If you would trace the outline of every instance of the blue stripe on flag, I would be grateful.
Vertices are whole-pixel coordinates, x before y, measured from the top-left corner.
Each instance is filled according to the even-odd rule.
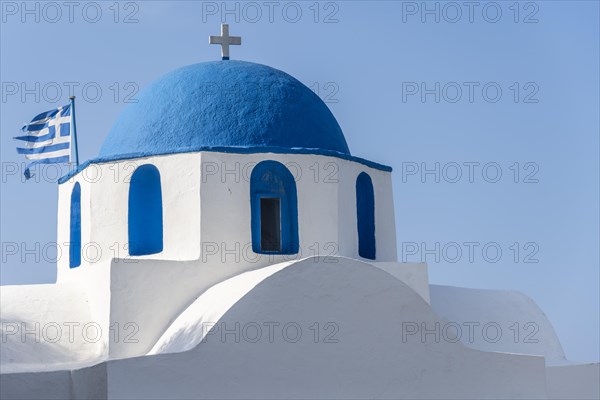
[[[25,125],[22,127],[22,131],[27,132],[34,132],[42,130],[48,127],[50,123],[46,122],[45,123],[35,124],[29,124]]]
[[[64,154],[66,150],[70,150],[70,142],[56,143],[64,140],[58,138],[70,137],[70,128],[71,104],[39,114],[33,118],[30,123],[22,127],[22,131],[26,134],[14,138],[25,142],[26,149],[22,147],[17,147],[17,154],[23,154],[29,159],[34,159],[27,167],[24,173],[26,179],[31,178],[31,173],[30,168],[38,164],[63,163],[71,161],[69,155],[58,155],[53,152],[60,152],[57,154]],[[70,122],[62,122],[63,117]]]
[[[30,179],[32,177],[30,169],[34,166],[40,164],[63,163],[68,163],[70,158],[69,156],[62,156],[60,157],[47,158],[45,159],[37,160],[28,164],[24,172],[24,175],[26,179]]]
[[[61,123],[60,126],[60,136],[62,137],[71,135],[70,134],[70,123]]]
[[[33,119],[29,124],[24,125],[21,129],[22,131],[27,132],[33,132],[42,130],[45,128],[49,127],[50,123],[50,121],[55,118],[54,117],[47,120],[41,121]],[[60,116],[62,117],[66,117],[70,116],[70,105],[68,110],[64,110],[64,108]]]
[[[41,113],[33,118],[31,121],[31,123],[51,117],[55,116],[58,112],[58,109],[53,109],[55,110],[52,110]]]
[[[70,143],[62,143],[36,148],[17,148],[17,152],[20,154],[36,154],[47,153],[70,148]]]
[[[40,124],[28,125],[23,126],[22,131],[25,132],[30,132],[32,136],[39,133],[45,129],[49,129],[51,132],[56,127],[47,123],[44,124]],[[60,136],[68,136],[70,133],[70,122],[60,124],[61,132]]]
[[[43,142],[55,138],[55,133],[53,129],[51,132],[45,135],[39,136],[27,135],[15,137],[14,139],[25,141],[30,143],[34,143]]]
[[[41,113],[34,117],[30,122],[30,123],[34,123],[37,121],[44,120],[46,119],[55,117],[60,110],[61,112],[60,116],[70,116],[70,112],[71,104],[69,104],[64,106],[51,110]]]

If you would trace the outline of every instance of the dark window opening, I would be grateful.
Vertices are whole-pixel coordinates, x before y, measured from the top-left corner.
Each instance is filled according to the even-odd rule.
[[[261,246],[261,250],[271,252],[281,252],[281,213],[280,198],[260,198]]]
[[[297,254],[299,250],[298,229],[298,213],[296,183],[293,176],[283,164],[272,160],[267,160],[259,163],[253,168],[250,180],[250,188],[252,252],[259,254]]]
[[[376,260],[375,222],[375,208],[374,191],[372,181],[368,174],[362,172],[358,177],[356,183],[357,226],[358,230],[358,238],[359,256],[367,259]]]

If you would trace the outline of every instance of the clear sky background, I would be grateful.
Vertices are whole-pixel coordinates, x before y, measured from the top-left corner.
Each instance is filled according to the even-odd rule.
[[[597,1],[475,2],[472,11],[462,3],[427,2],[427,8],[440,13],[424,13],[422,2],[367,1],[329,2],[274,2],[271,10],[263,3],[227,3],[227,14],[222,2],[160,1],[77,3],[71,14],[64,4],[58,10],[38,2],[25,3],[33,13],[27,13],[21,2],[2,1],[1,38],[1,133],[2,187],[1,191],[2,285],[51,282],[57,277],[51,244],[56,240],[57,185],[52,179],[57,170],[46,170],[40,182],[23,182],[12,170],[23,165],[12,138],[22,125],[38,113],[68,102],[69,86],[75,87],[81,160],[93,158],[131,94],[172,69],[193,63],[219,59],[219,47],[208,45],[207,35],[219,33],[219,23],[229,22],[232,35],[242,35],[244,45],[231,48],[232,58],[262,63],[286,71],[314,89],[326,101],[340,123],[352,154],[392,166],[399,259],[429,262],[431,283],[471,287],[518,290],[533,298],[551,319],[569,358],[576,361],[599,361],[599,36],[599,7]],[[439,165],[439,183],[433,173],[421,175],[423,169],[434,170]],[[423,99],[421,88],[431,90]]]

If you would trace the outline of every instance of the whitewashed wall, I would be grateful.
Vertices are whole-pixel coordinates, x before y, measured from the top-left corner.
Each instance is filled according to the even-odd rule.
[[[358,244],[355,185],[357,176],[364,171],[370,175],[374,185],[376,208],[376,233],[377,261],[396,261],[396,238],[390,173],[370,168],[358,163],[325,156],[286,154],[237,154],[204,152],[201,157],[202,181],[200,192],[202,205],[201,232],[202,261],[212,264],[217,268],[232,268],[251,269],[275,263],[318,255],[323,256],[334,255],[358,258]],[[250,191],[250,176],[254,166],[263,160],[273,160],[284,164],[296,179],[298,202],[298,230],[300,249],[298,255],[260,255],[252,252]]]
[[[139,309],[140,304],[123,305],[130,298],[119,296],[118,304],[111,297],[115,283],[111,275],[117,269],[140,260],[199,261],[194,279],[202,281],[192,286],[206,288],[241,272],[280,262],[318,255],[331,255],[358,258],[355,179],[363,170],[371,176],[375,192],[377,261],[396,261],[396,238],[390,173],[370,168],[358,163],[325,156],[289,154],[243,154],[204,152],[150,157],[91,165],[59,187],[59,200],[57,241],[63,250],[58,263],[58,279],[59,283],[80,285],[89,295],[91,314],[94,320],[108,332],[115,323],[121,324],[131,321],[132,315],[129,311]],[[298,223],[300,251],[297,255],[259,255],[252,252],[251,238],[250,177],[254,166],[263,160],[274,160],[286,165],[296,180],[298,203]],[[128,199],[130,179],[136,168],[145,164],[155,165],[160,171],[163,202],[163,252],[138,258],[128,255]],[[70,222],[70,198],[75,181],[81,184],[82,264],[70,270],[68,249]],[[102,337],[102,345],[111,348],[110,355],[118,357],[142,353],[151,343],[140,343],[139,348],[109,342],[111,336],[107,333]],[[127,293],[129,289],[141,290],[140,285],[132,282],[119,282],[119,293]],[[167,321],[152,325],[159,331]]]
[[[198,260],[213,264],[244,265],[243,269],[254,268],[282,261],[317,255],[339,255],[358,258],[355,181],[358,174],[364,171],[371,176],[375,190],[377,261],[396,261],[395,225],[390,174],[353,162],[325,156],[287,154],[240,154],[204,152],[158,156],[91,165],[67,182],[60,185],[59,198],[58,242],[65,244],[58,266],[59,280],[79,280],[81,275],[91,274],[90,267],[115,258],[128,259],[128,197],[130,177],[137,167],[146,164],[153,164],[160,170],[163,201],[163,235],[164,247],[163,252],[139,258],[183,261]],[[298,199],[298,218],[300,254],[292,256],[263,256],[252,253],[251,244],[250,205],[250,175],[254,166],[263,160],[274,160],[286,165],[296,179]],[[75,181],[81,184],[82,246],[82,265],[74,269],[69,268],[68,252],[70,203],[71,192]]]
[[[200,157],[199,153],[186,153],[174,155],[151,157],[90,165],[70,180],[60,185],[58,233],[59,242],[69,242],[69,231],[70,197],[74,182],[80,182],[82,192],[82,265],[74,269],[69,269],[68,253],[63,254],[58,266],[59,280],[72,278],[88,272],[90,266],[115,258],[127,259],[131,258],[128,253],[128,196],[131,176],[137,167],[146,164],[152,164],[160,170],[163,205],[163,234],[164,248],[161,253],[139,257],[151,259],[192,260],[199,258],[200,213],[199,192],[200,178],[198,165]]]
[[[359,261],[345,258],[336,264],[310,259],[248,273],[215,286],[196,300],[166,334],[163,351],[172,352],[108,362],[108,398],[225,398],[314,398],[461,399],[504,398],[542,399],[546,397],[546,381],[543,357],[483,352],[467,348],[460,343],[417,335],[403,336],[404,323],[418,321],[430,327],[443,323],[419,294],[380,269]],[[211,334],[207,334],[207,324],[218,322]],[[267,331],[267,323],[275,324],[271,335]],[[283,327],[294,323],[296,328],[287,330]],[[317,322],[318,337],[313,333]],[[335,329],[325,329],[327,322]],[[246,330],[250,325],[259,328]]]
[[[128,254],[128,195],[131,176],[137,167],[146,164],[154,164],[160,171],[163,202],[163,228],[164,250],[158,254],[136,258],[183,260],[199,259],[199,231],[200,221],[199,186],[198,154],[191,153],[172,156],[160,156],[91,165],[69,180],[59,186],[59,200],[57,241],[63,252],[57,263],[57,281],[62,284],[75,284],[81,287],[89,294],[92,319],[103,328],[101,344],[107,348],[111,347],[111,326],[114,322],[111,309],[111,265],[113,259],[119,259],[118,263],[136,262]],[[81,185],[81,231],[82,249],[81,266],[70,269],[68,246],[70,238],[70,196],[76,181]]]

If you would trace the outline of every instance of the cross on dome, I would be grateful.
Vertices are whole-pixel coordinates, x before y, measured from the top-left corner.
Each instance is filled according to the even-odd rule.
[[[222,60],[229,60],[229,45],[241,45],[241,36],[229,36],[229,24],[221,24],[221,36],[209,36],[209,44],[220,44],[221,48]]]

